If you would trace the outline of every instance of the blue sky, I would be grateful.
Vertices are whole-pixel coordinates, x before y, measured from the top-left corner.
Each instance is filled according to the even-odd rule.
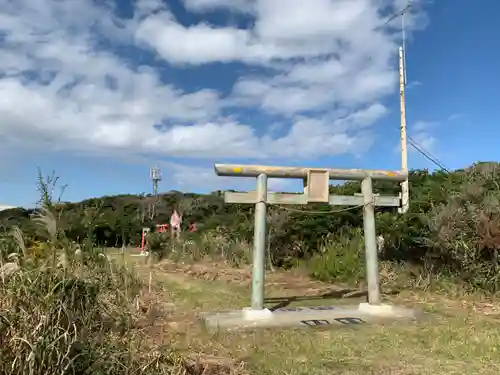
[[[383,25],[390,15],[405,6],[406,0],[172,0],[104,1],[0,0],[0,41],[3,55],[0,65],[0,204],[32,206],[37,198],[35,181],[38,165],[48,175],[53,169],[67,187],[65,201],[103,195],[150,192],[149,167],[158,163],[164,172],[159,191],[177,190],[203,192],[227,188],[252,189],[253,181],[215,177],[212,166],[216,162],[360,168],[399,169],[399,113],[397,51],[400,41],[399,20]],[[500,2],[481,0],[481,8],[463,0],[418,1],[405,17],[407,28],[407,123],[411,137],[450,168],[459,168],[480,160],[490,161],[499,159],[495,128],[500,119],[495,89],[500,81],[499,54],[494,42],[500,37]],[[409,168],[433,168],[432,164],[416,152],[409,151]],[[298,184],[275,180],[273,188],[294,191]]]

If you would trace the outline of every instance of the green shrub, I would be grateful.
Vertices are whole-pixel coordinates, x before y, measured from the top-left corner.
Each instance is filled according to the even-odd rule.
[[[218,261],[222,260],[227,261],[234,266],[238,266],[249,263],[251,258],[251,244],[247,241],[230,235],[220,228],[217,230],[213,230],[202,233],[184,233],[181,241],[174,243],[169,257],[174,260],[192,261],[193,262],[205,259]]]
[[[161,232],[151,232],[146,235],[146,248],[156,259],[160,260],[169,256],[169,255],[172,250],[172,241],[171,236],[169,232],[159,233]]]
[[[495,292],[500,291],[500,259],[499,255],[500,243],[500,188],[494,184],[500,174],[500,167],[496,165],[492,166],[479,166],[467,171],[467,181],[455,195],[449,197],[447,202],[436,206],[424,217],[430,232],[427,239],[429,248],[428,257],[434,263],[444,270],[456,275],[473,287]]]
[[[311,276],[322,281],[327,281],[350,282],[364,279],[365,272],[364,261],[364,239],[361,230],[353,230],[344,233],[339,236],[331,236],[324,241],[320,248],[319,252],[312,257],[308,263]]]

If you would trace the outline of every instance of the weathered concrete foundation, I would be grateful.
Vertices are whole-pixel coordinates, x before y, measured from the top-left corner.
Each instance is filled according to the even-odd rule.
[[[362,303],[358,305],[316,306],[285,308],[272,311],[268,309],[254,310],[250,308],[227,312],[202,314],[202,320],[208,329],[214,331],[222,329],[229,330],[236,330],[258,328],[289,328],[312,327],[323,327],[335,324],[348,325],[358,325],[370,323],[380,323],[393,320],[412,321],[417,319],[419,313],[412,309],[384,304],[376,305]]]

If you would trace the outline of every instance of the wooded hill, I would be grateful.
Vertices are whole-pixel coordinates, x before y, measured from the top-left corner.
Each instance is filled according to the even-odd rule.
[[[461,278],[479,286],[495,290],[500,283],[498,251],[500,244],[500,163],[476,163],[468,168],[449,173],[440,171],[430,173],[424,170],[415,170],[410,173],[410,211],[403,215],[397,213],[396,209],[377,208],[377,232],[385,236],[385,248],[382,255],[385,259],[430,264],[437,269],[460,274]],[[224,204],[223,195],[220,191],[205,195],[187,194],[173,191],[156,197],[132,195],[108,196],[90,199],[75,203],[60,203],[55,206],[59,229],[65,233],[67,238],[77,242],[89,237],[96,245],[109,247],[139,244],[141,228],[167,223],[174,209],[182,213],[185,230],[190,222],[196,222],[199,233],[218,230],[223,231],[230,237],[251,241],[253,233],[253,207],[249,205]],[[335,238],[348,235],[354,230],[363,226],[360,208],[330,214],[333,208],[326,205],[306,206],[293,206],[291,211],[278,207],[269,207],[268,220],[272,228],[271,247],[276,264],[281,264],[284,259],[307,257],[317,251],[324,238]],[[0,212],[0,224],[5,231],[18,225],[28,238],[37,239],[36,227],[30,219],[33,210],[11,209]],[[350,195],[360,192],[360,183],[348,182],[341,185],[331,186],[331,194]],[[390,182],[374,182],[374,192],[392,195],[399,194],[399,185]],[[40,180],[46,196],[50,193],[47,181]],[[325,214],[312,213],[307,211],[324,211]]]

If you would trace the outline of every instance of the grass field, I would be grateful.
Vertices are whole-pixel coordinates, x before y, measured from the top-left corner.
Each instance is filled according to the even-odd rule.
[[[179,264],[164,262],[151,266],[143,264],[145,258],[132,258],[127,261],[133,265],[144,280],[148,282],[151,271],[151,292],[144,296],[144,309],[149,309],[152,325],[149,329],[153,340],[171,345],[212,365],[211,373],[312,375],[319,374],[495,374],[500,370],[500,314],[496,304],[474,296],[453,298],[430,293],[405,291],[395,296],[385,297],[387,302],[420,308],[426,312],[419,322],[394,325],[333,326],[327,329],[268,330],[211,334],[204,330],[198,315],[201,312],[224,310],[248,306],[250,294],[250,272],[248,268],[233,269],[221,263]],[[266,297],[313,296],[332,290],[332,286],[313,281],[295,272],[278,272],[268,275],[266,282]],[[328,299],[296,302],[291,305],[334,304],[345,301]],[[221,363],[226,370],[216,369]]]

